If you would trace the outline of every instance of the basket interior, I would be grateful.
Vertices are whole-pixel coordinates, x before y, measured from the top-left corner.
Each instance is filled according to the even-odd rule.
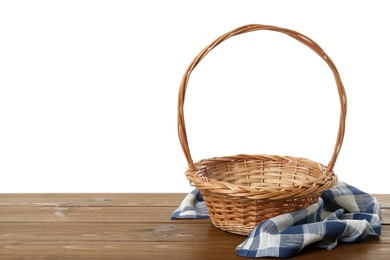
[[[195,164],[196,168],[196,175],[215,180],[219,182],[225,182],[240,186],[249,186],[253,188],[278,188],[285,188],[293,186],[301,186],[307,183],[311,183],[322,175],[324,166],[316,162],[301,158],[285,157],[277,157],[276,159],[267,157],[260,156],[248,159],[238,157],[236,158],[229,157],[223,158],[215,158],[203,160]]]

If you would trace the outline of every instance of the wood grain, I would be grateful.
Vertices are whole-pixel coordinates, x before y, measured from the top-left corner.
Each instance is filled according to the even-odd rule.
[[[81,222],[85,223],[92,222],[100,222],[104,223],[109,222],[157,222],[166,221],[167,219],[176,208],[174,207],[0,207],[0,222],[6,222],[10,223],[15,222]]]
[[[13,194],[0,194],[0,207],[5,206],[41,206],[64,207],[79,206],[86,207],[84,206],[94,207],[92,206],[101,207],[124,207],[141,206],[145,207],[149,206],[154,207],[154,206],[165,207],[163,206],[177,207],[184,198],[185,194],[179,193],[48,193],[40,194],[38,193],[34,194],[17,193]]]
[[[214,227],[208,219],[191,219],[171,220],[170,215],[184,198],[185,194],[149,194],[135,193],[133,194],[0,194],[0,259],[246,259],[236,256],[235,247],[245,240],[245,237],[224,232]],[[388,259],[390,254],[390,194],[376,196],[382,207],[382,237],[368,237],[359,243],[349,244],[341,244],[331,251],[322,249],[306,248],[293,259],[312,259],[316,257],[320,259]]]
[[[234,242],[226,240],[227,241],[186,242],[149,242],[147,245],[142,242],[96,242],[92,243],[84,242],[63,242],[59,241],[49,242],[10,242],[2,248],[2,259],[242,259],[246,259],[235,255],[235,246]],[[390,246],[382,244],[374,244],[370,245],[364,244],[344,244],[331,251],[324,249],[305,249],[299,254],[294,259],[330,259],[371,259],[388,260],[390,253]],[[276,259],[274,258],[261,258],[264,259]]]

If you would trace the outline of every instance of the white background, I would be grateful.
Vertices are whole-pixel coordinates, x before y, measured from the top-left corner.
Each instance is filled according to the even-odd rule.
[[[335,167],[339,179],[370,193],[389,193],[389,103],[390,18],[386,1],[195,1],[69,1],[1,1],[0,10],[0,192],[186,192],[192,190],[183,174],[187,166],[177,136],[177,94],[182,75],[193,58],[208,44],[223,33],[245,24],[258,23],[286,27],[303,33],[318,43],[336,64],[345,86],[348,99],[348,113],[345,140]],[[195,161],[204,158],[242,153],[261,153],[299,156],[327,164],[331,156],[337,133],[339,109],[337,91],[328,66],[309,49],[286,35],[262,31],[231,38],[211,52],[192,73],[186,100],[186,119],[191,151]]]

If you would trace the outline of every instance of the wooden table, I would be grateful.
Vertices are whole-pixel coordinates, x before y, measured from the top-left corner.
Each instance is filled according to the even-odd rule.
[[[184,198],[185,194],[138,194],[0,194],[0,259],[161,259],[249,259],[242,257],[237,257],[235,247],[246,239],[245,237],[224,232],[214,227],[208,219],[171,220],[170,215]],[[331,251],[323,249],[304,249],[295,259],[376,259],[390,259],[390,195],[375,195],[382,206],[382,237],[368,237],[362,242],[351,244],[341,244]]]

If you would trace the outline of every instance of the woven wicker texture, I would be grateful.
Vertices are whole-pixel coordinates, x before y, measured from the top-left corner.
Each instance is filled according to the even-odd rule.
[[[332,171],[335,164],[342,145],[345,129],[345,121],[347,109],[347,102],[345,90],[336,67],[332,61],[322,49],[313,40],[302,34],[292,30],[273,26],[257,24],[250,24],[235,29],[222,35],[201,51],[190,64],[183,76],[179,91],[178,106],[178,132],[181,145],[189,167],[185,174],[191,185],[200,190],[207,204],[210,217],[214,226],[222,230],[241,235],[248,235],[251,230],[264,220],[281,214],[305,208],[316,202],[323,191],[332,188],[337,182],[337,175]],[[187,86],[191,73],[200,61],[213,49],[228,38],[241,34],[259,30],[269,30],[279,32],[287,35],[306,45],[319,55],[328,65],[333,72],[340,100],[340,113],[339,128],[333,153],[327,166],[304,158],[298,158],[290,156],[269,155],[261,154],[251,155],[243,154],[232,156],[209,158],[194,163],[189,149],[184,118],[184,103]]]

